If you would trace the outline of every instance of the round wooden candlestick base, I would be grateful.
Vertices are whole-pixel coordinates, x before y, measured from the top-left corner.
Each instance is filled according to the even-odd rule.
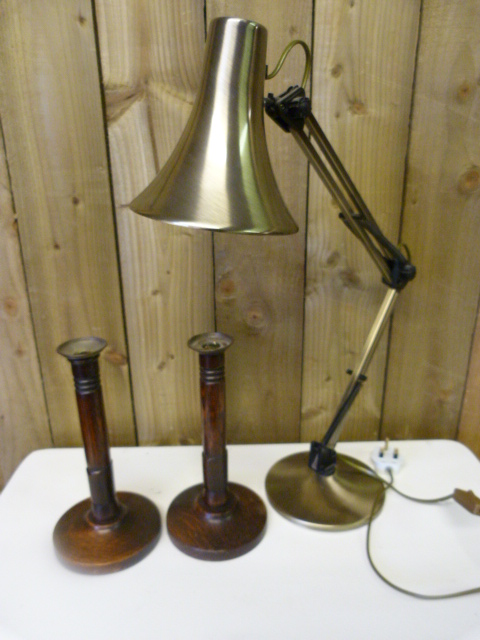
[[[170,538],[177,548],[189,556],[205,560],[226,560],[238,557],[253,549],[261,540],[265,532],[266,518],[266,509],[262,500],[252,491],[244,486],[233,483],[227,483],[227,500],[224,511],[216,512],[209,509],[204,500],[204,485],[200,484],[189,488],[177,496],[170,506],[167,515],[167,527]]]
[[[117,497],[123,511],[119,519],[109,525],[94,525],[88,518],[92,500],[87,499],[75,505],[62,516],[54,529],[53,538],[56,552],[60,560],[71,569],[85,573],[98,574],[114,572],[129,567],[144,558],[154,547],[160,534],[160,517],[157,507],[148,499],[138,494],[127,492],[117,492]]]

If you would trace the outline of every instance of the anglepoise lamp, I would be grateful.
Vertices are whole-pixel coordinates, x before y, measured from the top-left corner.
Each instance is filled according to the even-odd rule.
[[[277,98],[271,94],[264,100],[264,82],[266,75],[266,28],[254,22],[235,18],[218,18],[209,25],[204,68],[200,87],[189,121],[177,146],[158,176],[130,205],[134,211],[145,216],[179,225],[236,233],[273,234],[295,233],[298,229],[291,217],[278,190],[268,157],[263,120],[263,109],[283,129],[292,134],[339,207],[341,219],[366,248],[380,271],[387,288],[386,296],[368,337],[360,359],[331,424],[321,442],[313,442],[310,451],[285,458],[272,467],[266,479],[268,497],[275,508],[289,519],[313,527],[339,529],[355,527],[367,521],[382,487],[381,483],[369,474],[366,465],[335,452],[344,418],[366,379],[365,373],[401,290],[415,276],[415,270],[403,253],[385,238],[311,112],[311,106],[304,90],[310,67],[310,51],[305,43],[296,40],[288,46],[277,67],[267,79],[276,75],[291,47],[298,43],[305,49],[307,60],[302,86],[291,87]],[[376,508],[378,512],[383,502],[379,500]]]

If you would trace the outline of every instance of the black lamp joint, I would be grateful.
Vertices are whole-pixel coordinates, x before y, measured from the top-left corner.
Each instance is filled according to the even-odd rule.
[[[270,92],[264,100],[265,111],[284,131],[288,132],[292,129],[300,132],[303,128],[307,117],[311,112],[311,103],[302,87],[296,85],[290,87],[284,92],[276,97]]]
[[[314,441],[311,444],[308,464],[311,469],[321,476],[329,476],[334,474],[337,457],[335,450],[326,446],[320,442]]]

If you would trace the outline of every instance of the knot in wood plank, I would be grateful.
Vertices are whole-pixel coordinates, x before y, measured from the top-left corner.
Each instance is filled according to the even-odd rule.
[[[469,194],[477,190],[480,185],[480,169],[477,167],[472,167],[462,174],[458,182],[458,188],[461,193],[465,194]]]
[[[265,305],[261,302],[257,302],[250,304],[244,314],[244,320],[250,330],[256,333],[259,333],[267,327],[270,323],[269,313]]]
[[[331,75],[335,78],[336,78],[340,77],[343,72],[343,66],[339,63],[338,62],[331,70]]]
[[[18,313],[18,303],[16,299],[13,297],[9,296],[4,299],[4,304],[3,304],[6,314],[11,317],[15,317]]]
[[[465,102],[468,100],[472,93],[472,85],[467,81],[463,81],[458,88],[457,93],[457,98],[459,102]]]
[[[353,101],[350,107],[350,111],[355,115],[357,115],[362,116],[367,114],[367,109],[364,103],[358,100],[354,101]]]
[[[127,364],[127,357],[123,354],[113,349],[108,349],[105,353],[105,359],[112,364],[118,366],[122,366]]]

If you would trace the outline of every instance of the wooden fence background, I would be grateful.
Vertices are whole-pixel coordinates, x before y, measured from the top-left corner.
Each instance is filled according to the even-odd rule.
[[[100,360],[111,445],[194,443],[201,439],[197,356],[185,346],[192,334],[218,329],[235,337],[227,356],[227,417],[229,442],[306,441],[323,436],[348,380],[344,370],[354,365],[385,291],[377,271],[358,241],[338,221],[336,208],[289,135],[266,123],[270,154],[282,194],[301,230],[295,237],[238,237],[171,227],[135,216],[127,207],[167,159],[185,125],[200,78],[206,26],[214,16],[235,15],[262,22],[269,30],[268,63],[274,65],[285,45],[294,38],[304,39],[314,51],[311,90],[314,112],[388,238],[407,243],[419,274],[401,295],[392,322],[369,369],[369,380],[348,417],[342,439],[413,438],[458,438],[480,454],[480,328],[475,331],[480,290],[480,2],[472,0],[167,0],[0,0],[0,108],[3,143],[0,148],[0,485],[29,451],[42,447],[81,445],[70,367],[55,349],[68,338],[94,334],[105,338],[110,345]],[[294,49],[280,75],[266,85],[266,91],[279,92],[301,80],[303,53]]]

